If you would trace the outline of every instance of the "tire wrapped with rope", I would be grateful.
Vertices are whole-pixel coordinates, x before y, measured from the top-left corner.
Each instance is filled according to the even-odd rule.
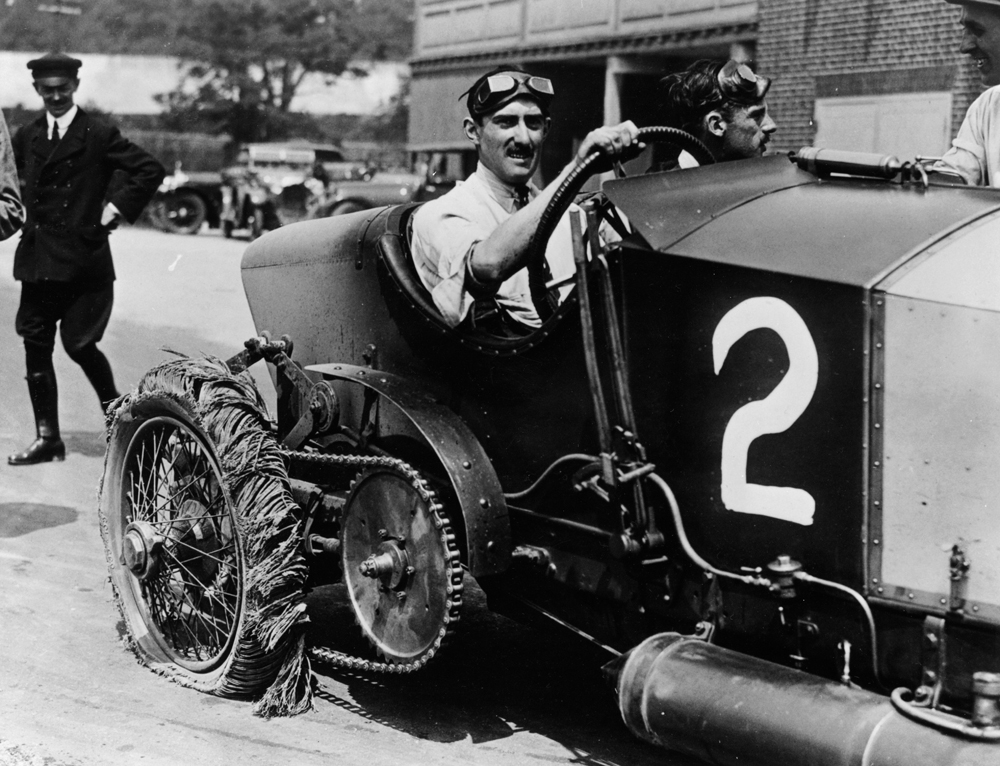
[[[180,684],[212,695],[255,700],[254,712],[264,717],[296,714],[312,708],[311,670],[305,650],[306,609],[303,590],[309,570],[301,546],[303,520],[291,495],[281,451],[273,437],[265,405],[248,373],[233,375],[219,359],[182,358],[164,363],[146,373],[134,390],[107,408],[108,446],[99,492],[99,515],[114,599],[125,624],[125,641],[142,664]]]

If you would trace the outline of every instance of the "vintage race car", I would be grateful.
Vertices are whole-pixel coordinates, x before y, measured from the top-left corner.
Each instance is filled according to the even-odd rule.
[[[183,683],[214,694],[255,697],[264,715],[308,707],[308,659],[370,672],[409,673],[430,661],[459,624],[464,572],[477,579],[494,610],[547,617],[608,650],[607,674],[627,726],[642,738],[717,764],[995,764],[1000,762],[1000,471],[1000,356],[1000,191],[931,182],[921,167],[887,158],[806,149],[797,154],[610,181],[586,206],[589,225],[575,237],[576,289],[534,333],[501,332],[484,306],[475,325],[451,328],[439,317],[408,256],[410,204],[296,224],[266,235],[246,250],[241,274],[259,336],[229,360],[178,359],[157,367],[109,410],[109,446],[99,502],[111,580],[139,660]],[[373,655],[351,655],[306,630],[303,591],[329,582],[344,590]],[[532,243],[536,253],[590,171],[590,157],[556,194]],[[267,415],[245,367],[267,360],[277,392],[277,420]],[[595,234],[602,219],[623,230],[623,240],[606,247]],[[669,139],[698,152],[688,137],[667,132]],[[539,303],[548,286],[532,283]]]

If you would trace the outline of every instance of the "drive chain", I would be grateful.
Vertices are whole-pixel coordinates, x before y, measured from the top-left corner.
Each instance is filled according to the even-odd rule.
[[[367,469],[386,469],[395,470],[407,478],[431,513],[436,528],[440,531],[442,544],[450,571],[445,622],[431,648],[412,662],[396,663],[369,660],[323,646],[308,646],[307,651],[311,659],[323,664],[356,672],[405,674],[420,670],[440,649],[445,639],[458,621],[463,589],[459,550],[447,516],[434,491],[413,467],[404,461],[392,457],[339,454],[282,450],[286,461],[301,461],[323,466],[354,469],[359,473]]]

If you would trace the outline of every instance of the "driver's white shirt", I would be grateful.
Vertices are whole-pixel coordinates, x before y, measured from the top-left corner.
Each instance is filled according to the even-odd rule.
[[[414,215],[411,246],[414,262],[423,284],[430,292],[436,306],[449,325],[456,326],[464,320],[474,302],[465,285],[469,258],[476,244],[487,238],[498,226],[515,212],[513,191],[480,163],[474,174],[441,197],[424,204]],[[554,282],[565,281],[559,288],[561,301],[572,289],[575,270],[568,214],[559,221],[547,245],[546,256]],[[495,299],[517,322],[536,328],[541,322],[531,300],[527,269],[521,269],[501,284]],[[539,193],[536,186],[529,184],[529,195],[532,199]]]

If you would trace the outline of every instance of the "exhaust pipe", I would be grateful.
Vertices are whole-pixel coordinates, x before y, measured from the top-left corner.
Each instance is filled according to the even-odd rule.
[[[630,730],[641,739],[719,766],[773,766],[779,764],[818,766],[994,766],[1000,762],[1000,742],[976,741],[913,720],[897,711],[889,698],[831,681],[674,633],[663,633],[650,638],[604,667],[605,676],[614,684],[622,717]]]

